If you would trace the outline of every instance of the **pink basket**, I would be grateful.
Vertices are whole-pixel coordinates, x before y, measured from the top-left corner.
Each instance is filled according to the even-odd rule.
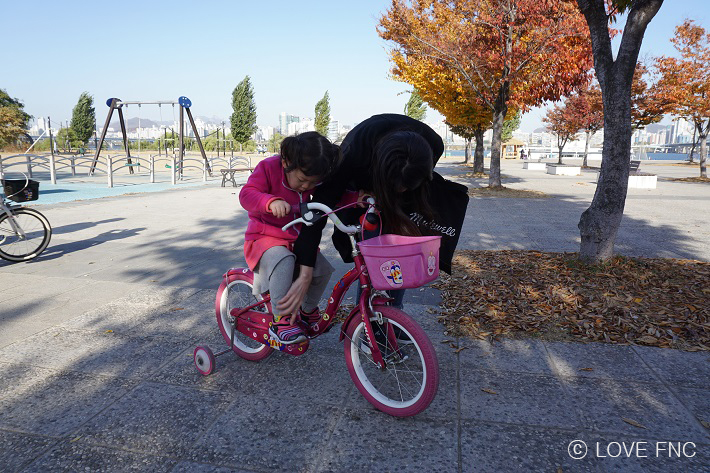
[[[380,236],[359,242],[358,245],[363,256],[374,288],[380,290],[402,289],[419,287],[438,278],[439,272],[439,251],[441,236],[410,237],[392,234],[385,234]]]

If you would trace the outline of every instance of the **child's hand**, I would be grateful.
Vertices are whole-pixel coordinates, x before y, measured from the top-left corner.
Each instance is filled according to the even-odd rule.
[[[291,210],[290,204],[283,200],[275,200],[269,204],[269,210],[275,217],[280,218],[285,217]]]

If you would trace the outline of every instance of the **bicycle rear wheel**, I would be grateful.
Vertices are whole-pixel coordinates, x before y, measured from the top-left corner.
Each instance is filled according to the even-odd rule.
[[[353,318],[347,327],[344,347],[347,366],[352,379],[363,396],[378,409],[392,416],[403,417],[415,415],[426,409],[437,394],[439,380],[439,371],[438,362],[433,345],[421,327],[402,311],[388,306],[375,306],[373,311],[382,313],[382,324],[376,316],[370,319],[378,346],[385,360],[386,366],[384,370],[378,367],[372,357],[370,343],[365,331],[365,325],[360,317]],[[387,336],[389,325],[391,337],[396,333],[399,354],[396,352]]]
[[[51,236],[51,227],[47,219],[39,212],[33,209],[22,208],[12,210],[15,222],[25,233],[24,238],[14,231],[7,213],[0,214],[0,258],[15,262],[27,261],[37,257],[48,246]]]
[[[253,277],[250,273],[243,273],[239,272],[225,277],[217,292],[216,301],[216,312],[217,322],[221,332],[228,345],[231,343],[231,335],[232,327],[230,310],[250,306],[262,300],[261,296],[252,295]],[[233,343],[230,348],[240,357],[250,361],[261,361],[273,353],[272,348],[243,334],[239,330],[235,330]],[[266,315],[270,314],[264,305],[256,307],[253,311],[261,311]]]

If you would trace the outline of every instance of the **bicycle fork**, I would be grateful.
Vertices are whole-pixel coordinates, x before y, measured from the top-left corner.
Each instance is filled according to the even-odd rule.
[[[8,217],[7,219],[9,222],[12,229],[15,234],[19,236],[22,241],[27,238],[22,228],[17,223],[15,219],[15,215],[12,213],[12,209],[2,206],[0,210],[4,210]]]

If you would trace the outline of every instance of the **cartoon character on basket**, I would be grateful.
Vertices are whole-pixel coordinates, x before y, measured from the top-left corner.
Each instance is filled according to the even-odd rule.
[[[433,275],[437,267],[437,260],[436,256],[434,256],[433,252],[430,252],[430,254],[428,258],[428,263],[427,272],[429,276]]]
[[[391,260],[382,264],[380,268],[382,274],[387,280],[389,284],[393,287],[397,287],[403,285],[403,275],[400,264],[398,260]]]

